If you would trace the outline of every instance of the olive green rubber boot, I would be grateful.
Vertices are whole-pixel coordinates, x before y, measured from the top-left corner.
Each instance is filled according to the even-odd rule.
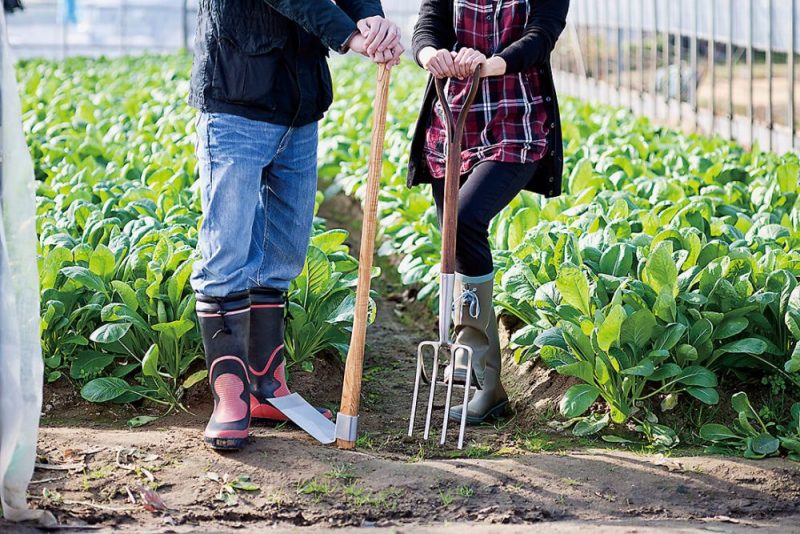
[[[508,407],[508,397],[500,381],[501,355],[498,328],[493,303],[493,274],[482,277],[467,277],[457,273],[454,293],[457,297],[454,314],[455,343],[470,346],[473,350],[473,377],[471,381],[478,389],[468,405],[467,422],[471,424],[479,424],[491,418],[503,415]],[[465,351],[457,351],[454,355],[454,369],[452,373],[454,383],[465,384],[467,374],[467,356]],[[461,419],[461,405],[450,410],[450,418],[456,420]],[[449,367],[445,376],[450,377]]]

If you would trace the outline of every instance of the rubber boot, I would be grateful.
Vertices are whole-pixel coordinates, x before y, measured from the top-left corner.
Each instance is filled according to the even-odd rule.
[[[457,297],[454,313],[455,343],[466,345],[473,349],[473,375],[471,382],[478,388],[468,405],[467,420],[468,424],[479,424],[491,418],[502,416],[506,411],[508,404],[508,397],[500,381],[501,355],[498,328],[493,303],[493,274],[482,277],[467,277],[457,273],[454,292]],[[457,350],[454,355],[454,369],[452,373],[455,383],[465,383],[467,372],[467,352]],[[458,406],[450,410],[450,418],[460,421],[462,408]]]
[[[223,298],[216,298],[198,295],[196,309],[205,350],[210,385],[214,399],[214,410],[204,433],[205,442],[213,449],[230,450],[238,450],[245,446],[249,436],[250,414],[249,380],[247,370],[247,343],[250,325],[250,306],[248,293],[242,292]]]
[[[251,307],[250,324],[249,353],[250,396],[251,415],[254,419],[278,422],[288,421],[287,417],[269,403],[266,399],[291,395],[287,383],[285,369],[284,338],[286,297],[285,293],[275,289],[255,288],[250,290]],[[332,411],[322,408],[316,408],[328,418],[332,418]]]

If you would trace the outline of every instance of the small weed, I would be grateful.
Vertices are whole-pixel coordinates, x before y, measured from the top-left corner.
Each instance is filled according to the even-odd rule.
[[[458,488],[458,495],[464,498],[469,498],[475,495],[475,489],[468,485],[460,485]]]
[[[43,499],[42,504],[43,506],[52,505],[59,505],[63,503],[63,496],[59,492],[55,490],[51,490],[45,487],[42,492]]]
[[[439,492],[440,500],[443,506],[448,506],[452,504],[454,499],[453,495],[448,491],[444,492],[440,490]]]
[[[320,496],[330,493],[332,489],[330,485],[324,482],[321,482],[314,478],[313,479],[303,482],[298,483],[297,490],[297,494]]]
[[[579,481],[569,478],[563,478],[561,481],[568,486],[572,487],[573,486],[577,486],[581,485]]]
[[[333,479],[337,479],[347,481],[359,478],[354,472],[352,464],[336,464],[324,475]]]
[[[396,497],[402,494],[402,490],[394,489],[381,491],[377,493],[362,487],[356,481],[343,488],[344,494],[351,498],[353,503],[357,506],[361,506],[378,507],[386,509],[396,509],[396,503],[389,498]]]
[[[487,444],[470,444],[465,449],[461,450],[450,451],[447,457],[454,458],[462,458],[479,459],[492,456],[494,453],[491,446]]]
[[[408,459],[408,463],[416,463],[424,461],[426,456],[425,449],[423,445],[420,445],[417,453]]]
[[[116,465],[110,464],[92,470],[88,472],[86,476],[88,480],[97,480],[106,478],[112,474],[116,468]]]
[[[369,450],[373,449],[373,442],[371,437],[369,433],[364,433],[357,438],[356,443],[356,447],[360,449],[369,449]]]

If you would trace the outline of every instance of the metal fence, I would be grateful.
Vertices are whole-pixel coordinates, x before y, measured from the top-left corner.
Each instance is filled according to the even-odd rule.
[[[197,0],[26,0],[24,11],[16,12],[8,16],[8,35],[11,48],[16,57],[46,57],[56,59],[74,55],[114,55],[149,52],[163,52],[174,51],[191,46],[197,11]]]
[[[572,0],[567,29],[558,44],[553,59],[559,90],[584,99],[628,107],[635,112],[687,130],[721,135],[748,145],[758,142],[762,147],[780,152],[793,150],[800,145],[797,133],[796,67],[800,41],[797,30],[798,0]]]

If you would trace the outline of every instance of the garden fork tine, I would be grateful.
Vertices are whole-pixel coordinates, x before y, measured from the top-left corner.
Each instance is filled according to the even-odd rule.
[[[452,378],[441,383],[437,382],[440,353],[447,353],[443,359],[454,365],[454,356],[457,351],[464,351],[467,356],[467,377],[464,389],[458,444],[460,450],[463,446],[467,416],[473,360],[473,350],[465,345],[452,343],[450,336],[454,298],[455,272],[455,257],[460,169],[461,147],[468,111],[475,100],[480,84],[482,66],[478,66],[473,75],[469,93],[457,121],[447,101],[445,94],[445,80],[435,79],[436,92],[442,106],[447,132],[447,152],[443,217],[439,309],[439,341],[422,341],[418,347],[417,364],[408,436],[412,436],[416,417],[416,409],[422,380],[428,381],[425,366],[425,351],[429,346],[433,351],[430,385],[423,437],[427,440],[429,436],[436,386],[446,385],[445,411],[440,444],[445,443],[454,383]]]

